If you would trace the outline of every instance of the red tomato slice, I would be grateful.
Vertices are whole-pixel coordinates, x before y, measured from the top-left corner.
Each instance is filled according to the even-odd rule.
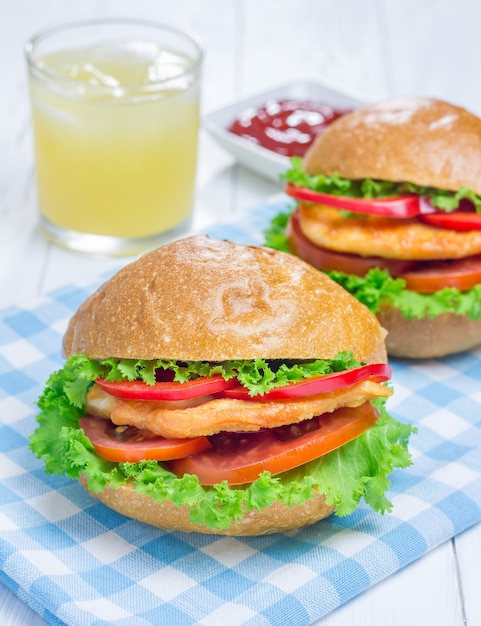
[[[186,474],[195,474],[202,485],[214,485],[225,480],[232,485],[246,484],[257,479],[260,473],[266,470],[276,475],[304,464],[338,448],[362,434],[378,420],[379,412],[367,401],[358,408],[341,408],[331,413],[327,413],[308,421],[314,430],[310,431],[307,423],[277,429],[268,429],[255,433],[225,433],[211,438],[212,449],[167,463],[169,469],[179,476]],[[283,440],[287,428],[293,432],[295,426],[308,429],[298,438]],[[226,450],[219,447],[216,437],[223,443],[230,434],[235,447]]]
[[[174,401],[190,399],[219,392],[237,384],[237,379],[232,379],[227,381],[220,375],[209,377],[202,377],[186,382],[158,382],[153,385],[149,385],[141,381],[122,381],[110,382],[103,379],[97,379],[96,383],[111,395],[125,399],[153,401],[170,400]]]
[[[320,204],[347,211],[365,214],[402,219],[415,217],[421,214],[421,210],[428,210],[425,205],[421,208],[418,195],[406,195],[382,198],[368,199],[339,196],[317,192],[305,187],[298,187],[292,184],[287,184],[285,188],[285,193],[290,196],[298,200]]]
[[[299,211],[295,210],[292,214],[289,221],[286,234],[289,247],[293,253],[320,270],[325,271],[339,271],[363,277],[370,269],[376,268],[387,269],[392,276],[396,277],[416,266],[416,261],[393,259],[388,259],[373,256],[365,257],[354,254],[334,251],[318,246],[306,237],[301,229]]]
[[[477,284],[481,284],[481,255],[468,257],[461,259],[438,261],[432,261],[400,276],[406,281],[406,288],[415,291],[422,293],[433,293],[446,287],[450,287],[465,291],[474,288]]]
[[[481,214],[471,211],[454,211],[447,213],[434,213],[420,216],[421,221],[432,226],[459,231],[481,230]]]
[[[247,388],[240,385],[231,388],[220,393],[221,397],[245,400],[270,402],[269,401],[297,398],[324,393],[352,385],[367,378],[381,382],[389,380],[391,376],[392,369],[389,365],[381,363],[376,363],[360,367],[311,378],[292,383],[286,386],[273,389],[262,396],[260,395],[250,396]]]
[[[79,424],[99,455],[108,460],[116,462],[138,462],[146,459],[150,459],[162,461],[175,459],[198,453],[211,447],[209,441],[206,437],[198,437],[187,439],[168,439],[155,435],[148,431],[130,427],[116,426],[108,420],[91,416],[86,416],[80,419]]]

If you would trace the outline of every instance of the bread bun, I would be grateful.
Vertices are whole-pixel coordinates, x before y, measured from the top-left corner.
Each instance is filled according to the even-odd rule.
[[[342,178],[355,179],[369,178],[399,182],[409,182],[424,186],[456,191],[464,186],[481,194],[481,119],[462,108],[440,100],[425,98],[394,98],[360,108],[340,118],[318,137],[305,156],[303,167],[310,174],[339,174]],[[443,356],[467,350],[481,343],[481,321],[474,321],[466,316],[448,312],[433,318],[407,319],[394,307],[383,307],[378,314],[379,323],[388,331],[386,345],[389,356],[412,358],[427,358]],[[453,241],[477,236],[475,231],[464,233],[438,233],[441,244],[450,237]],[[462,246],[457,245],[444,257],[437,252],[433,258],[452,258],[476,254],[477,250],[462,254]],[[382,254],[369,241],[363,244],[369,249],[374,249],[373,256]],[[406,244],[408,225],[399,226],[405,230],[400,238]],[[396,258],[394,242],[391,252],[384,256]],[[423,258],[418,251],[407,258]],[[402,246],[402,258],[406,258],[406,246]],[[386,233],[393,236],[392,229]],[[421,244],[415,240],[415,247]]]
[[[386,362],[385,333],[374,314],[328,277],[295,256],[265,248],[240,245],[196,235],[173,242],[145,255],[121,270],[81,305],[69,324],[64,340],[64,355],[83,354],[94,359],[115,358],[217,361],[260,358],[271,359],[297,359],[333,358],[341,351],[352,351],[356,359],[368,362]],[[326,504],[325,494],[317,494],[300,504],[286,505],[278,501],[263,509],[244,511],[244,516],[224,530],[193,523],[190,519],[191,507],[187,504],[177,506],[170,499],[160,503],[148,494],[137,492],[131,482],[116,488],[108,487],[90,494],[122,515],[168,530],[230,535],[258,535],[289,531],[318,521],[332,514],[335,507]],[[80,482],[88,490],[87,478],[81,477]]]
[[[386,342],[388,354],[394,357],[418,359],[440,357],[468,350],[481,344],[481,320],[475,321],[464,315],[459,315],[449,312],[441,314],[434,318],[406,319],[396,307],[381,307],[377,315],[380,322],[388,331]]]
[[[170,243],[147,254],[122,269],[84,302],[72,318],[64,337],[64,355],[84,354],[93,359],[115,358],[214,361],[261,358],[270,359],[299,359],[332,358],[340,351],[352,351],[356,358],[365,362],[382,362],[386,360],[385,332],[367,308],[330,279],[295,256],[265,248],[240,245],[203,236],[192,236]]]
[[[319,494],[300,504],[294,504],[287,506],[279,502],[275,502],[269,506],[260,510],[253,510],[246,512],[243,518],[232,524],[225,530],[198,525],[190,521],[189,516],[190,507],[186,505],[178,506],[167,500],[162,503],[155,502],[149,495],[138,493],[128,485],[113,489],[107,485],[102,491],[90,494],[110,508],[126,516],[162,529],[189,532],[199,532],[205,534],[214,534],[236,536],[252,536],[285,532],[309,525],[327,517],[333,513],[335,507],[326,504],[324,495]],[[88,490],[85,478],[81,478],[80,483]]]
[[[400,182],[411,182],[420,185],[456,191],[464,185],[481,195],[481,119],[462,108],[437,99],[421,98],[394,98],[360,108],[341,117],[319,135],[305,156],[304,167],[309,174],[338,174],[342,177],[352,179],[370,178]]]

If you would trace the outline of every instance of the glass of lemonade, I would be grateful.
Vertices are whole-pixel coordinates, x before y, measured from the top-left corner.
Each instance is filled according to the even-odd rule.
[[[194,201],[199,121],[199,99],[203,46],[196,36],[170,25],[130,19],[105,19],[72,23],[45,30],[33,37],[26,45],[32,107],[37,185],[41,230],[48,239],[67,248],[82,252],[110,256],[133,255],[173,238],[189,227]]]

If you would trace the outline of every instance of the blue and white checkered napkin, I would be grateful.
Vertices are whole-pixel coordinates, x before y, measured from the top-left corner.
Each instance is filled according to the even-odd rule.
[[[0,316],[0,546],[1,580],[45,619],[53,624],[109,626],[184,625],[225,625],[309,624],[481,519],[481,350],[441,360],[415,363],[393,362],[395,395],[387,404],[394,416],[419,426],[411,445],[415,463],[409,470],[393,472],[390,496],[394,504],[394,513],[382,516],[361,505],[353,515],[342,519],[334,517],[297,532],[254,538],[234,538],[165,532],[120,516],[89,496],[79,484],[61,477],[45,475],[42,464],[29,451],[26,440],[34,428],[35,401],[49,373],[61,366],[60,343],[69,317],[93,288],[63,287],[29,306],[4,310]],[[271,203],[236,222],[217,226],[209,231],[214,236],[245,243],[261,241],[260,232],[272,214],[281,207]]]

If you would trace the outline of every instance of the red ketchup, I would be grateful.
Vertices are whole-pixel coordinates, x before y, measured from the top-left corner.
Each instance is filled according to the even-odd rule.
[[[265,105],[259,108],[252,107],[245,110],[236,118],[228,128],[229,131],[269,150],[284,156],[303,156],[307,149],[312,143],[317,135],[338,118],[351,110],[336,108],[327,104],[309,101],[300,101],[292,99],[278,100],[268,100]]]

